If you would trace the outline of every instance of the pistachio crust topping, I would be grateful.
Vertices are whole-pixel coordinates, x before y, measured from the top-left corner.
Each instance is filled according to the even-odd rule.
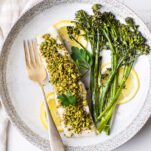
[[[71,58],[68,52],[62,44],[58,42],[57,41],[56,39],[52,38],[50,34],[47,34],[43,35],[44,42],[42,42],[40,46],[40,50],[42,55],[45,59],[47,66],[48,73],[50,74],[50,81],[53,85],[57,94],[57,96],[62,95],[66,95],[69,93],[75,97],[76,97],[76,104],[74,105],[69,104],[68,106],[64,106],[61,103],[61,101],[59,101],[59,106],[63,106],[64,112],[62,122],[63,120],[65,126],[68,127],[68,130],[73,132],[74,133],[79,134],[84,130],[91,130],[93,124],[92,119],[90,115],[91,114],[86,111],[86,107],[88,106],[86,96],[82,95],[85,90],[84,90],[82,85],[80,81],[81,76],[75,64]]]

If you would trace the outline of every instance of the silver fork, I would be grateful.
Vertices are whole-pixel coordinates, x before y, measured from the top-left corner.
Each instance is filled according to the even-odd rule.
[[[48,130],[50,145],[51,151],[64,151],[64,146],[59,133],[52,118],[48,105],[45,93],[43,86],[43,84],[47,74],[46,75],[46,71],[39,54],[38,51],[37,47],[36,40],[34,40],[30,41],[28,40],[23,42],[24,47],[25,59],[26,63],[26,67],[29,78],[30,79],[38,83],[42,91],[44,98],[44,102],[47,116],[48,126]]]

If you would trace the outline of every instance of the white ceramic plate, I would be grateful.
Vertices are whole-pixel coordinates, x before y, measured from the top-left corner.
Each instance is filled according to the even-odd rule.
[[[14,123],[26,138],[36,145],[43,149],[47,150],[49,147],[47,131],[43,128],[39,118],[40,106],[41,102],[43,99],[42,94],[38,86],[33,82],[28,79],[25,67],[25,63],[22,43],[24,39],[28,39],[33,38],[47,30],[49,26],[62,19],[74,19],[74,15],[77,10],[82,9],[86,10],[91,14],[91,9],[92,3],[99,2],[103,5],[103,11],[112,11],[122,22],[125,17],[129,16],[133,17],[138,25],[140,25],[140,29],[144,35],[147,39],[149,44],[151,45],[151,35],[148,30],[144,24],[134,13],[124,6],[113,0],[99,0],[95,1],[86,0],[76,1],[72,0],[68,2],[64,0],[51,1],[44,1],[35,6],[30,10],[25,13],[18,21],[12,29],[7,38],[4,45],[1,55],[1,60],[0,64],[1,70],[1,90],[3,103],[8,114],[13,123]],[[150,115],[151,109],[151,102],[149,102],[150,96],[149,87],[150,89],[151,76],[150,63],[149,56],[143,56],[136,62],[135,66],[135,70],[137,71],[140,81],[140,88],[137,94],[134,99],[130,102],[119,107],[112,130],[111,135],[107,137],[104,133],[94,137],[67,138],[62,135],[63,142],[67,146],[67,150],[81,150],[92,151],[103,150],[105,151],[114,149],[122,144],[128,140],[138,132],[145,123]],[[46,87],[46,91],[51,91],[51,87],[50,85]],[[106,57],[105,63],[108,61],[108,57]],[[109,54],[104,53],[105,56],[109,56]]]

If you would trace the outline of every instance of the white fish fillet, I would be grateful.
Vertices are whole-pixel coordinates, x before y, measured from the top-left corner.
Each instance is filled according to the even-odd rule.
[[[71,137],[72,134],[74,136],[72,137],[87,136],[92,136],[96,135],[96,130],[94,125],[92,124],[91,128],[90,130],[86,130],[84,129],[83,128],[82,133],[78,134],[76,134],[72,131],[70,130],[69,132],[68,128],[70,127],[65,126],[65,125],[62,119],[63,119],[63,115],[64,111],[65,111],[63,107],[59,106],[58,109],[58,113],[60,117],[62,122],[61,123],[62,128],[64,129],[64,133],[67,137]],[[61,39],[58,33],[54,27],[50,27],[48,31],[41,35],[37,36],[37,43],[39,51],[40,54],[40,44],[45,40],[41,37],[45,34],[50,34],[52,38],[56,39],[57,41],[57,43],[62,43]],[[83,87],[83,93],[81,94],[82,98],[86,99],[87,98],[87,94],[84,84],[80,81],[81,82],[77,83]],[[68,51],[66,50],[61,50],[58,52],[62,55],[64,55],[64,53],[68,53]],[[85,106],[83,109],[88,113],[90,114],[90,111],[88,106]],[[42,57],[43,62],[46,68],[46,62],[44,57]],[[58,104],[57,94],[56,96],[55,94],[56,99],[54,100],[56,100],[56,104]],[[46,69],[47,71],[47,68]]]

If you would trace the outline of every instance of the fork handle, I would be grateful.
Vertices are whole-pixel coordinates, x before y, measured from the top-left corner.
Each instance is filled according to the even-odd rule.
[[[42,90],[44,98],[44,102],[46,111],[48,126],[48,131],[50,143],[50,147],[51,151],[65,151],[63,143],[59,133],[54,122],[52,118],[52,116],[49,109],[45,93],[43,86],[40,84],[40,86]]]

